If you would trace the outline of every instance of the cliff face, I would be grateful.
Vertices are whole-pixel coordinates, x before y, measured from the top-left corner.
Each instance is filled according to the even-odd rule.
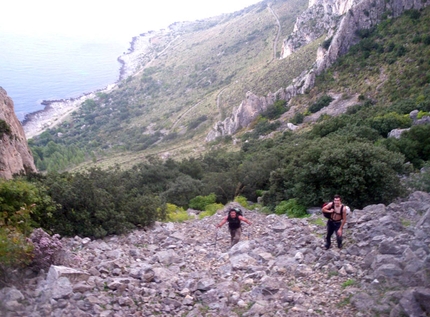
[[[0,87],[0,178],[11,179],[13,174],[22,172],[37,171],[34,162],[32,154],[30,150],[22,127],[14,112],[14,105],[12,100],[4,89]]]

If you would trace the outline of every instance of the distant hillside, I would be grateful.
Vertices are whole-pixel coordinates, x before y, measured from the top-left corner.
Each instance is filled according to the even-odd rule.
[[[285,98],[288,91],[280,93],[279,89],[293,86],[293,94],[284,107],[280,130],[285,130],[287,122],[297,123],[297,116],[304,115],[304,123],[315,121],[305,110],[308,105],[327,93],[338,100],[340,107],[344,99],[352,106],[358,97],[391,100],[390,91],[383,84],[396,82],[395,62],[397,58],[407,58],[408,54],[421,54],[413,48],[402,50],[392,34],[386,34],[393,44],[386,43],[388,49],[394,44],[393,50],[403,52],[391,62],[386,60],[390,52],[382,49],[383,60],[376,60],[370,75],[368,67],[353,67],[357,62],[343,62],[350,67],[336,70],[336,75],[329,71],[316,78],[316,87],[312,82],[296,81],[317,66],[321,53],[329,56],[335,46],[341,51],[343,43],[338,43],[336,21],[353,13],[343,14],[341,9],[346,10],[351,4],[341,1],[328,7],[324,2],[311,4],[309,10],[307,1],[293,1],[264,1],[236,13],[194,22],[173,24],[168,32],[155,32],[148,47],[142,54],[135,73],[122,81],[118,88],[108,93],[99,93],[96,98],[85,101],[69,120],[63,123],[56,129],[47,131],[32,141],[39,169],[62,170],[81,163],[91,161],[100,166],[119,164],[124,167],[129,167],[152,156],[180,158],[199,155],[215,147],[236,148],[237,138],[258,123],[258,113],[253,113],[253,122],[235,133],[235,137],[225,135],[214,142],[204,141],[216,122],[227,120],[251,91],[257,97],[272,94],[273,101]],[[389,25],[392,20],[389,15],[400,10],[390,2],[364,11],[358,6],[347,12],[360,12],[369,18],[366,25],[371,26],[382,18],[381,27]],[[366,38],[373,27],[361,33],[355,30],[353,39],[349,38],[350,44]],[[414,30],[407,30],[406,34],[399,35],[398,42],[410,39]],[[424,33],[426,17],[415,19]],[[341,16],[327,14],[335,6]],[[60,153],[52,161],[47,154]],[[292,54],[285,56],[285,50],[288,46]],[[294,97],[301,90],[307,94]],[[369,57],[375,48],[369,47]],[[271,103],[264,102],[263,110]],[[339,80],[349,76],[353,79]],[[392,10],[383,12],[390,6]],[[418,61],[426,58],[418,56]],[[325,19],[319,22],[322,14]],[[49,152],[42,149],[48,146]]]

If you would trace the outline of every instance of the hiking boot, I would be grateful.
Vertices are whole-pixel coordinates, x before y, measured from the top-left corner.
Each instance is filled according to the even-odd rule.
[[[330,245],[325,244],[324,246],[325,250],[328,250],[330,247]]]

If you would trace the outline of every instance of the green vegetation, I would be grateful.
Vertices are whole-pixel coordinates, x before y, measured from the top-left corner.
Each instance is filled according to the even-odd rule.
[[[345,288],[350,286],[354,286],[356,283],[356,281],[352,279],[349,279],[343,283],[342,282],[342,286],[341,284],[342,288]]]
[[[170,222],[182,222],[187,220],[190,219],[186,211],[181,207],[175,206],[177,205],[167,203],[166,206],[166,220]]]
[[[284,76],[272,75],[285,61],[267,63],[270,48],[256,34],[268,32],[269,24],[256,21],[257,32],[244,27],[241,33],[237,27],[222,43],[214,34],[229,31],[226,24],[216,25],[214,30],[203,28],[183,39],[168,58],[161,56],[138,76],[131,77],[120,84],[120,89],[85,102],[71,121],[32,140],[31,145],[38,168],[49,171],[43,175],[33,175],[0,183],[0,262],[9,265],[28,262],[29,247],[25,240],[32,228],[41,227],[50,233],[58,233],[64,236],[86,236],[99,238],[146,226],[158,220],[187,221],[186,208],[201,209],[200,218],[213,214],[227,203],[235,200],[245,207],[261,198],[262,212],[284,214],[290,217],[304,217],[309,206],[320,206],[338,193],[351,208],[361,208],[369,204],[386,204],[414,189],[429,191],[430,125],[413,125],[410,112],[418,109],[418,117],[423,119],[430,111],[430,45],[430,7],[418,13],[411,12],[398,19],[387,19],[374,29],[357,32],[362,40],[330,69],[316,78],[316,86],[287,104],[279,100],[253,123],[252,130],[239,131],[239,147],[232,144],[233,137],[229,136],[219,142],[202,146],[195,140],[203,140],[214,117],[228,113],[249,90],[264,94],[271,89],[283,86],[299,72],[296,68]],[[303,124],[298,132],[278,131],[284,122],[303,123],[306,114],[315,113],[330,104],[333,93],[345,95],[345,99],[355,95],[358,101],[343,114],[333,117],[326,115],[311,124]],[[302,71],[316,48],[311,45],[300,50]],[[186,64],[181,64],[178,52],[192,47],[199,48]],[[399,139],[386,137],[392,129],[405,129]],[[82,167],[76,172],[57,172],[77,164]],[[121,165],[108,164],[102,165],[105,159],[116,159]],[[254,67],[253,78],[245,76],[250,64]],[[168,153],[176,159],[158,159],[162,153]],[[81,161],[99,165],[83,169]],[[285,112],[292,106],[297,107],[292,115]],[[3,126],[0,130],[6,133],[8,128]],[[218,98],[220,104],[211,103]]]
[[[9,135],[11,134],[11,130],[9,125],[6,122],[6,121],[0,119],[0,138],[2,138],[4,134]]]
[[[216,195],[213,193],[210,194],[206,196],[203,196],[199,195],[191,199],[189,205],[190,208],[198,210],[205,210],[207,206],[216,202]]]
[[[202,219],[206,217],[214,215],[217,211],[223,208],[224,206],[221,204],[214,203],[206,206],[205,211],[201,212],[199,215],[199,219]]]
[[[90,162],[108,161],[107,166],[111,166],[119,153],[121,157],[118,162],[124,166],[123,156],[128,156],[127,169],[148,155],[164,151],[179,154],[183,157],[195,152],[195,141],[204,139],[217,116],[221,119],[242,101],[247,91],[263,94],[272,89],[285,86],[302,72],[303,67],[311,67],[318,44],[314,44],[298,52],[301,56],[294,67],[288,59],[269,62],[273,55],[273,43],[265,39],[273,39],[276,28],[276,22],[266,8],[267,4],[261,3],[239,13],[211,19],[210,23],[195,22],[195,27],[188,25],[178,30],[157,38],[147,60],[143,60],[139,75],[129,77],[119,84],[119,88],[107,93],[98,94],[95,98],[85,101],[69,120],[33,139],[31,147],[36,159],[37,168],[41,171],[63,171],[78,165],[85,166]],[[272,4],[273,10],[282,15],[280,38],[285,38],[292,31],[297,13],[306,8],[307,2],[303,0],[278,2]],[[268,111],[266,119],[271,120],[286,111],[285,101],[280,100]],[[165,54],[156,57],[157,53],[168,47],[171,42],[174,49],[168,49]],[[284,68],[283,76],[272,76],[280,67]],[[273,131],[276,126],[262,126],[262,130]],[[154,57],[149,68],[144,64]],[[55,150],[49,142],[53,141],[58,146]],[[282,48],[278,42],[278,52]],[[179,34],[180,40],[175,39]]]
[[[331,96],[325,95],[321,97],[320,97],[317,102],[316,102],[310,106],[309,106],[308,110],[312,113],[316,113],[317,112],[323,108],[329,105],[332,100],[333,102],[333,98]]]
[[[280,214],[285,214],[289,217],[296,218],[302,218],[311,216],[306,212],[306,207],[302,205],[299,205],[296,199],[291,199],[287,201],[281,201],[275,208],[275,213],[279,215]]]

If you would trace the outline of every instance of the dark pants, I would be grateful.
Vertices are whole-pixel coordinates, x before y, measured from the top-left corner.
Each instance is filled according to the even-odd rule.
[[[239,241],[241,237],[241,229],[240,227],[236,229],[228,229],[230,230],[231,240],[231,246],[232,246],[239,242]]]
[[[326,243],[325,247],[328,249],[330,247],[331,243],[331,237],[333,233],[336,233],[337,244],[340,249],[342,246],[342,236],[339,236],[337,232],[339,229],[341,225],[341,221],[336,222],[331,220],[328,220],[327,223],[327,230]]]

